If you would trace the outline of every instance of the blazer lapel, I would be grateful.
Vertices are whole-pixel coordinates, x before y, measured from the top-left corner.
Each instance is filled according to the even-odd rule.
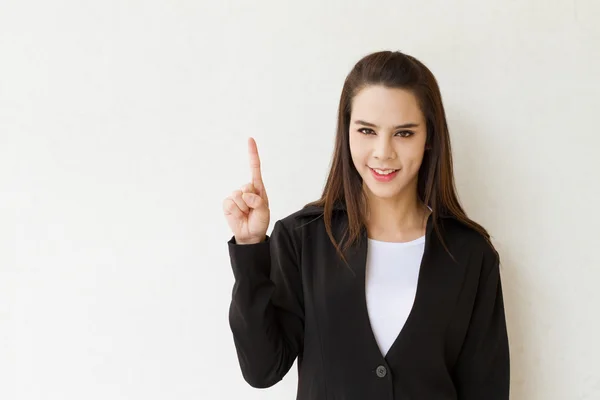
[[[345,287],[330,288],[331,299],[355,310],[355,317],[346,321],[347,334],[355,338],[362,338],[363,342],[354,345],[367,346],[369,357],[373,357],[373,363],[378,360],[392,358],[414,339],[422,330],[420,315],[426,312],[431,303],[430,299],[436,295],[432,292],[440,283],[439,266],[434,265],[441,260],[433,260],[432,249],[437,249],[438,243],[433,227],[433,214],[428,217],[425,236],[425,247],[418,275],[416,295],[410,312],[406,322],[385,356],[381,353],[371,326],[366,300],[366,266],[368,250],[368,235],[365,226],[361,231],[360,240],[344,253],[351,271],[335,273],[338,279],[331,284]],[[297,213],[297,217],[313,217],[317,218],[323,216],[323,208],[316,206],[307,206]],[[343,223],[333,227],[335,238],[339,241],[348,223],[347,218],[337,219]],[[333,210],[345,212],[344,204],[337,204]],[[336,265],[329,265],[332,267],[347,268],[340,259]],[[439,218],[451,218],[451,216],[442,216]]]

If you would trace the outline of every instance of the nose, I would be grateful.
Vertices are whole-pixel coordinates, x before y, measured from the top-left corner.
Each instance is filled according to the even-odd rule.
[[[384,135],[380,135],[375,142],[375,146],[374,150],[373,155],[376,159],[383,160],[392,159],[394,156],[394,149],[392,143],[392,139]]]

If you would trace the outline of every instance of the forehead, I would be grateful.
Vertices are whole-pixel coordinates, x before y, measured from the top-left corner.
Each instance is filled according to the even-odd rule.
[[[416,97],[411,91],[397,88],[390,88],[378,85],[372,85],[366,87],[359,91],[353,99],[351,113],[353,119],[362,119],[370,122],[394,125],[400,124],[406,122],[421,122],[423,117]]]

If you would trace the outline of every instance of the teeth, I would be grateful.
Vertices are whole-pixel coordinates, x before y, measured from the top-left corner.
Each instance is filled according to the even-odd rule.
[[[374,169],[378,174],[383,175],[387,175],[391,173],[395,172],[395,170],[390,170],[384,171],[379,169],[375,169],[374,167]]]

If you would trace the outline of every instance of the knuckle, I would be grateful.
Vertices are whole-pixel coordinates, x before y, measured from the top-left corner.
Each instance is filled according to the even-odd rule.
[[[247,204],[245,200],[242,195],[240,195],[236,197],[235,201],[237,205],[240,209],[241,210],[247,211]]]
[[[233,211],[234,207],[234,203],[232,199],[228,197],[223,202],[223,209],[230,212]]]

